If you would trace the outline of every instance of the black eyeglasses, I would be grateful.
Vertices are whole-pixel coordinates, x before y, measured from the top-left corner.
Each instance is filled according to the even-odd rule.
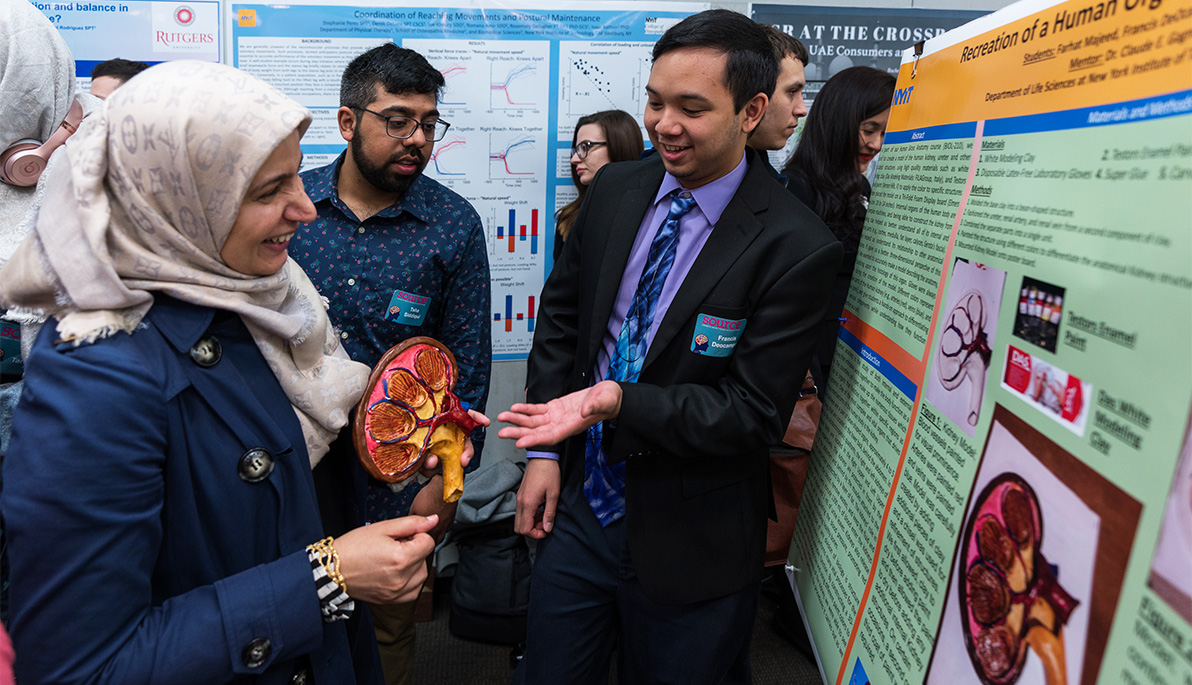
[[[572,154],[582,160],[586,158],[593,147],[607,145],[607,142],[584,141],[579,143],[572,148]]]
[[[413,118],[402,116],[390,116],[378,113],[362,107],[351,107],[371,114],[387,120],[386,132],[388,136],[398,139],[407,139],[413,136],[417,129],[421,128],[426,140],[434,142],[442,140],[450,127],[449,123],[440,119],[432,120],[423,122]]]

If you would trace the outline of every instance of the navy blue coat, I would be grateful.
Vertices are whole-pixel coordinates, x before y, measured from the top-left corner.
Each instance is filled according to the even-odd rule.
[[[5,522],[11,570],[11,629],[20,683],[289,683],[296,670],[308,665],[316,683],[339,685],[373,680],[375,673],[355,674],[345,622],[324,624],[305,547],[323,536],[309,460],[295,412],[238,316],[160,296],[139,329],[85,345],[55,344],[55,323],[46,324],[28,361],[25,389],[15,416],[12,446],[3,466],[3,492],[0,503]],[[205,336],[215,336],[222,350],[219,362],[207,369],[190,358],[191,346]],[[262,474],[262,458],[241,463],[245,453],[261,447],[272,456],[273,471],[257,483],[244,479]],[[370,630],[365,653],[371,669],[376,653]]]

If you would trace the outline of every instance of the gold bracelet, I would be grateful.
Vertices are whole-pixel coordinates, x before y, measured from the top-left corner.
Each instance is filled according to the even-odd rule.
[[[336,583],[344,593],[348,593],[346,582],[340,570],[340,560],[337,550],[333,547],[334,537],[328,537],[306,547],[316,553],[319,563],[332,581]]]

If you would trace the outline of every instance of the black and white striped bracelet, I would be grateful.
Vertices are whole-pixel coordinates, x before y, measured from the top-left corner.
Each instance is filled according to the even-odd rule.
[[[320,556],[314,549],[308,549],[308,557],[310,561],[320,603],[321,610],[324,622],[329,623],[349,618],[353,612],[355,607],[354,602],[341,586],[329,577],[325,568],[320,562]]]

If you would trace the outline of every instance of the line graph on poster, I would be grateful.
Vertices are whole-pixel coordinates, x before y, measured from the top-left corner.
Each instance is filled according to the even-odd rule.
[[[450,133],[444,141],[437,143],[429,160],[429,169],[433,169],[434,175],[439,176],[465,176],[467,172],[465,170],[466,166],[460,154],[467,146],[467,140],[463,137]]]
[[[518,185],[525,181],[537,182],[544,170],[544,153],[532,133],[521,131],[508,131],[501,127],[501,131],[492,131],[488,133],[488,176],[489,180]]]
[[[490,64],[490,109],[495,110],[520,109],[538,109],[540,105],[539,101],[541,91],[535,92],[535,77],[539,72],[538,66],[529,61],[518,60],[513,62],[494,62]]]
[[[445,87],[438,105],[441,112],[455,125],[474,125],[494,114],[504,120],[522,120],[528,125],[546,126],[549,107],[546,99],[550,84],[550,42],[542,41],[409,38],[402,41],[402,46],[419,52],[443,75]]]
[[[439,103],[439,107],[466,107],[467,103],[463,95],[464,86],[461,85],[468,74],[467,64],[453,63],[440,70],[445,82],[444,93]]]

